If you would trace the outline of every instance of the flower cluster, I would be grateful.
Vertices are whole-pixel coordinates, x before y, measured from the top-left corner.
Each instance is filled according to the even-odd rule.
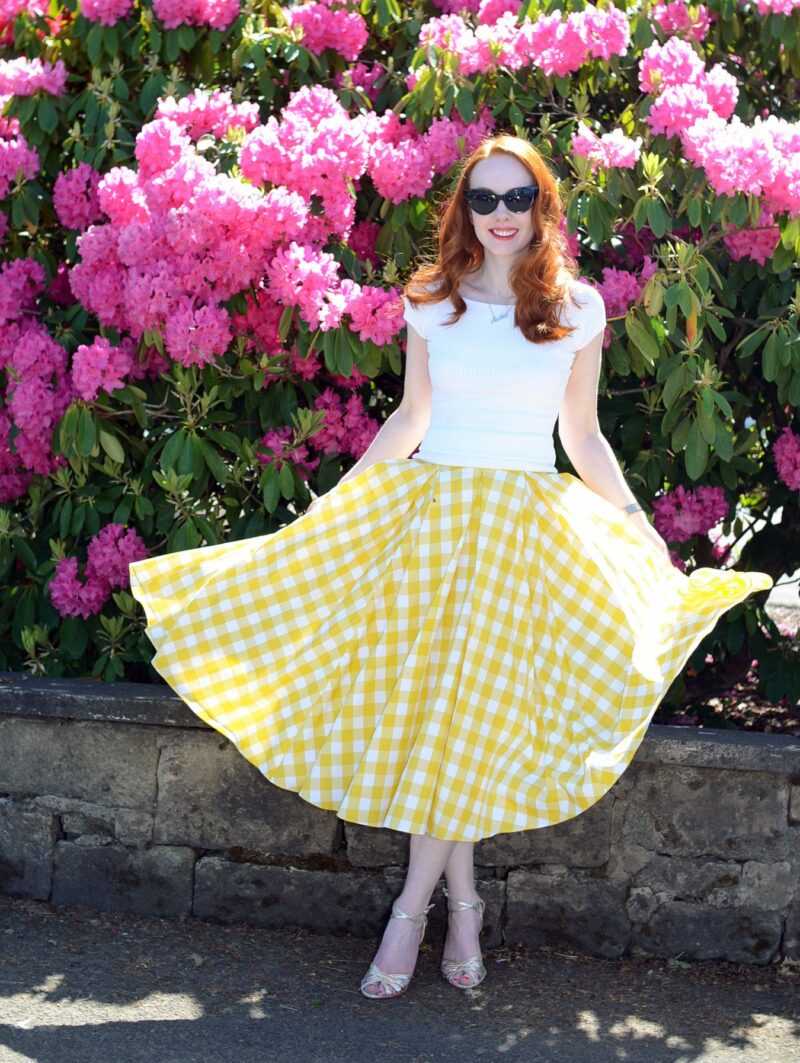
[[[167,118],[184,131],[195,141],[208,132],[217,138],[224,138],[231,127],[249,132],[258,126],[260,121],[258,105],[247,100],[235,105],[229,92],[216,87],[212,92],[201,89],[195,90],[180,100],[170,97],[160,98],[153,119]]]
[[[0,119],[0,200],[6,196],[20,172],[24,179],[30,180],[39,172],[40,162],[38,153],[19,132],[19,126],[17,120]]]
[[[52,338],[37,317],[35,303],[44,286],[44,267],[32,259],[16,259],[0,266],[0,369],[5,369],[6,383],[4,407],[0,413],[0,502],[10,501],[25,493],[33,473],[48,474],[66,460],[51,453],[50,441],[54,427],[72,400],[73,394],[67,370],[67,354],[63,347]]]
[[[185,24],[190,25],[206,26],[218,30],[226,30],[239,14],[240,5],[239,0],[152,0],[152,6],[156,17],[160,19],[166,29],[173,29]]]
[[[791,490],[800,490],[800,434],[794,433],[790,427],[786,426],[772,448],[775,459],[778,476]]]
[[[102,214],[97,191],[101,176],[92,166],[85,162],[79,162],[75,167],[66,173],[60,173],[54,182],[53,195],[53,204],[60,223],[67,229],[84,230],[93,222],[101,218]]]
[[[116,166],[103,177],[97,189],[101,207],[110,224],[92,226],[77,239],[81,260],[71,271],[70,281],[75,296],[105,324],[140,339],[146,331],[161,330],[169,356],[185,365],[205,365],[224,353],[232,339],[229,314],[222,302],[262,278],[275,244],[304,226],[308,208],[299,195],[282,187],[264,193],[230,176],[217,173],[213,164],[197,154],[189,134],[168,118],[158,118],[142,128],[135,143],[138,171]]]
[[[352,63],[357,59],[369,39],[369,30],[363,16],[357,11],[352,11],[340,8],[333,10],[328,4],[312,0],[301,5],[284,7],[283,12],[289,26],[302,28],[302,45],[318,56],[326,49],[334,50]]]
[[[652,18],[666,34],[671,35],[681,34],[688,35],[699,41],[704,40],[712,20],[716,20],[716,13],[710,13],[708,7],[701,3],[694,5],[697,15],[693,17],[685,0],[671,0],[665,3],[660,0],[653,7],[650,13]]]
[[[694,490],[687,490],[683,485],[679,485],[673,490],[653,501],[654,522],[656,529],[665,540],[677,542],[685,542],[693,536],[706,533],[729,514],[729,505],[723,488],[718,486],[702,485]]]
[[[113,347],[105,337],[97,337],[91,345],[79,345],[73,357],[71,374],[74,390],[84,400],[93,401],[102,389],[109,393],[125,385],[125,379],[131,372],[135,363],[135,344],[129,338],[125,338],[120,347]]]
[[[83,581],[79,576],[77,557],[63,557],[57,562],[55,574],[48,587],[52,603],[61,616],[80,616],[85,619],[100,612],[114,590],[129,586],[129,564],[149,556],[149,551],[144,542],[134,529],[126,529],[124,525],[112,523],[104,527],[89,541]]]
[[[766,209],[762,209],[758,225],[752,228],[745,228],[737,230],[735,226],[729,225],[729,232],[723,239],[723,243],[731,257],[735,261],[744,258],[748,258],[764,266],[775,251],[780,235],[780,230],[773,220],[773,214]]]
[[[37,58],[29,59],[23,56],[11,59],[0,59],[0,95],[25,96],[32,95],[40,90],[60,97],[65,91],[68,72],[62,59],[53,64]]]
[[[581,122],[573,135],[571,147],[575,154],[589,158],[593,173],[600,169],[608,169],[612,167],[634,168],[641,152],[642,137],[628,138],[619,128],[598,137],[585,122]]]
[[[133,6],[133,0],[80,0],[80,11],[88,20],[96,21],[106,26],[113,26],[116,22],[129,16]]]
[[[642,91],[656,96],[646,117],[653,134],[677,135],[698,119],[712,115],[726,119],[732,115],[738,99],[737,80],[719,64],[706,71],[704,62],[689,42],[677,37],[671,37],[662,45],[655,41],[644,51],[639,70],[639,84]]]
[[[419,46],[432,45],[457,57],[459,73],[466,76],[503,67],[513,71],[536,66],[546,75],[566,76],[573,73],[592,58],[608,59],[626,53],[630,39],[629,23],[625,13],[614,8],[598,9],[589,3],[582,11],[572,12],[564,19],[560,10],[517,24],[518,4],[493,4],[481,9],[477,27],[473,29],[460,14],[449,13],[427,21],[420,30]],[[421,68],[415,72],[414,80],[420,76]],[[459,11],[463,12],[464,5],[459,5]]]

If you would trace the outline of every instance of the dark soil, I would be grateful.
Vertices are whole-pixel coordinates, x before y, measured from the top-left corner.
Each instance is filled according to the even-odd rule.
[[[724,694],[693,704],[683,713],[676,713],[674,706],[661,705],[654,716],[654,723],[709,729],[723,729],[800,736],[800,704],[791,705],[786,698],[777,704],[766,699],[760,691],[757,670],[753,670],[741,681],[733,683]],[[800,609],[776,607],[769,610],[770,617],[786,632],[800,638]]]

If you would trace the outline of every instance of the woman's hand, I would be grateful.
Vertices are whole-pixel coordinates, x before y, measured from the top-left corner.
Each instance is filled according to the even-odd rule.
[[[666,542],[650,523],[643,512],[636,512],[628,517],[641,535],[648,540],[661,552],[665,559],[672,563],[668,544]]]

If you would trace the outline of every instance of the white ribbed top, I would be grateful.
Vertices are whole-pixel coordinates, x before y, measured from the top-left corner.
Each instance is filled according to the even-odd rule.
[[[514,323],[514,309],[464,298],[468,309],[455,326],[443,325],[453,308],[449,300],[416,308],[404,297],[404,319],[427,341],[429,373],[432,389],[430,422],[415,458],[443,464],[549,472],[556,472],[553,431],[576,352],[606,327],[606,310],[601,294],[584,281],[570,282],[579,306],[567,302],[561,313],[562,321],[579,326],[569,337],[537,344],[528,341]],[[508,309],[508,316],[492,324],[492,318]]]

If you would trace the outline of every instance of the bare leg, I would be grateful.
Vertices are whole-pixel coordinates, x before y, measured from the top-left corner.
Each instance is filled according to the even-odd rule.
[[[479,935],[480,917],[476,909],[449,912],[448,921],[448,929],[443,951],[443,958],[461,961],[480,954]],[[476,890],[473,861],[474,851],[474,842],[456,842],[444,870],[449,896],[454,899],[475,902],[479,896]],[[459,979],[466,984],[470,982],[470,975],[464,974]]]
[[[407,914],[412,915],[423,911],[429,903],[433,891],[440,878],[453,849],[458,843],[436,839],[428,835],[410,835],[408,872],[402,891],[393,904]],[[419,946],[420,924],[410,920],[390,918],[374,961],[383,971],[404,974],[413,973]],[[369,992],[380,994],[382,990],[377,983],[368,983]]]

